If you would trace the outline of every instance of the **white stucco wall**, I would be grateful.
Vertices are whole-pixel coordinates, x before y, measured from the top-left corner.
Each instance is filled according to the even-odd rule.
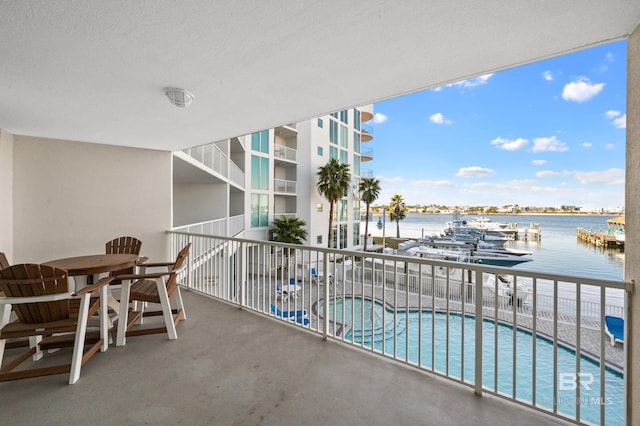
[[[219,183],[221,184],[175,184],[173,189],[174,199],[174,226],[180,226],[227,217],[228,205],[227,184]]]
[[[13,262],[41,262],[62,257],[104,252],[104,242],[123,235],[131,235],[143,241],[142,254],[154,259],[169,260],[168,236],[164,233],[171,227],[172,156],[170,152],[129,148],[15,135],[13,145],[14,237]]]
[[[4,252],[10,262],[13,262],[13,164],[13,135],[0,128],[0,226],[0,252]]]
[[[635,292],[630,296],[631,314],[629,328],[633,333],[625,338],[625,348],[628,352],[628,377],[627,388],[630,398],[627,399],[628,424],[636,425],[640,424],[640,357],[640,300],[640,261],[640,210],[638,206],[640,195],[640,27],[628,38],[627,67],[627,122],[626,135],[625,230],[626,237],[625,248],[625,270],[624,278],[628,281],[635,280]]]

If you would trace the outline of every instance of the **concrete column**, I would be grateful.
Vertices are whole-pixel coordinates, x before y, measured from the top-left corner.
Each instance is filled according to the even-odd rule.
[[[629,297],[630,309],[630,318],[627,318],[629,334],[625,337],[625,348],[627,352],[627,425],[640,425],[640,357],[640,295],[640,239],[640,100],[640,26],[628,37],[627,56],[627,107],[626,149],[625,240],[625,280],[635,282],[633,295]]]

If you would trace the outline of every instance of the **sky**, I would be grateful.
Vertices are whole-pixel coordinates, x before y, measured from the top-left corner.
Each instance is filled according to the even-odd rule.
[[[587,209],[624,207],[624,193],[626,113],[626,41],[619,41],[547,60],[376,103],[373,119],[364,124],[372,128],[374,139],[362,145],[373,148],[373,161],[362,163],[362,169],[371,169],[382,187],[377,204],[386,204],[394,194],[401,194],[408,205],[495,206],[509,205],[558,207],[564,205],[574,205]]]

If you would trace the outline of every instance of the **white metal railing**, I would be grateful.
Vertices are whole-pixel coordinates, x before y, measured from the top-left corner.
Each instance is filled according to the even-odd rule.
[[[611,346],[604,324],[605,314],[627,316],[627,294],[631,284],[620,281],[558,275],[410,257],[335,250],[295,245],[169,231],[175,253],[187,243],[192,243],[187,284],[189,288],[310,330],[327,339],[335,339],[469,386],[479,395],[489,393],[579,424],[624,425],[626,384],[623,379],[626,367],[625,352],[619,345]],[[292,320],[279,312],[291,312]],[[630,335],[626,321],[625,335]]]
[[[208,144],[202,145],[185,149],[183,152],[195,159],[216,172],[226,177],[227,177],[228,163],[228,156],[214,143],[210,143]]]
[[[231,162],[230,163],[230,167],[229,180],[237,185],[242,188],[245,188],[245,174],[235,163]]]
[[[229,236],[234,236],[243,231],[245,227],[245,214],[237,215],[229,218]]]
[[[274,157],[279,159],[283,159],[289,161],[295,162],[297,158],[297,150],[283,145],[278,144],[274,144]]]
[[[296,186],[297,182],[292,180],[288,180],[276,178],[274,180],[274,191],[280,193],[296,194]]]
[[[245,224],[244,222],[245,218],[245,214],[229,217],[227,220],[226,218],[200,222],[172,228],[172,231],[209,235],[219,235],[234,236],[243,231]]]

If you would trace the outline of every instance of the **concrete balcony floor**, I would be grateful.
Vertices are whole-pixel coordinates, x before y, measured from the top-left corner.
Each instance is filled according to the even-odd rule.
[[[331,425],[489,425],[503,424],[532,425],[565,424],[559,420],[490,396],[476,397],[471,389],[332,341],[325,342],[318,336],[191,292],[182,291],[188,318],[178,326],[178,341],[168,341],[165,335],[130,337],[125,347],[112,347],[105,353],[97,353],[83,368],[79,382],[69,387],[66,374],[5,383],[0,383],[0,416],[3,424],[133,424],[138,423],[203,425],[288,424]]]

